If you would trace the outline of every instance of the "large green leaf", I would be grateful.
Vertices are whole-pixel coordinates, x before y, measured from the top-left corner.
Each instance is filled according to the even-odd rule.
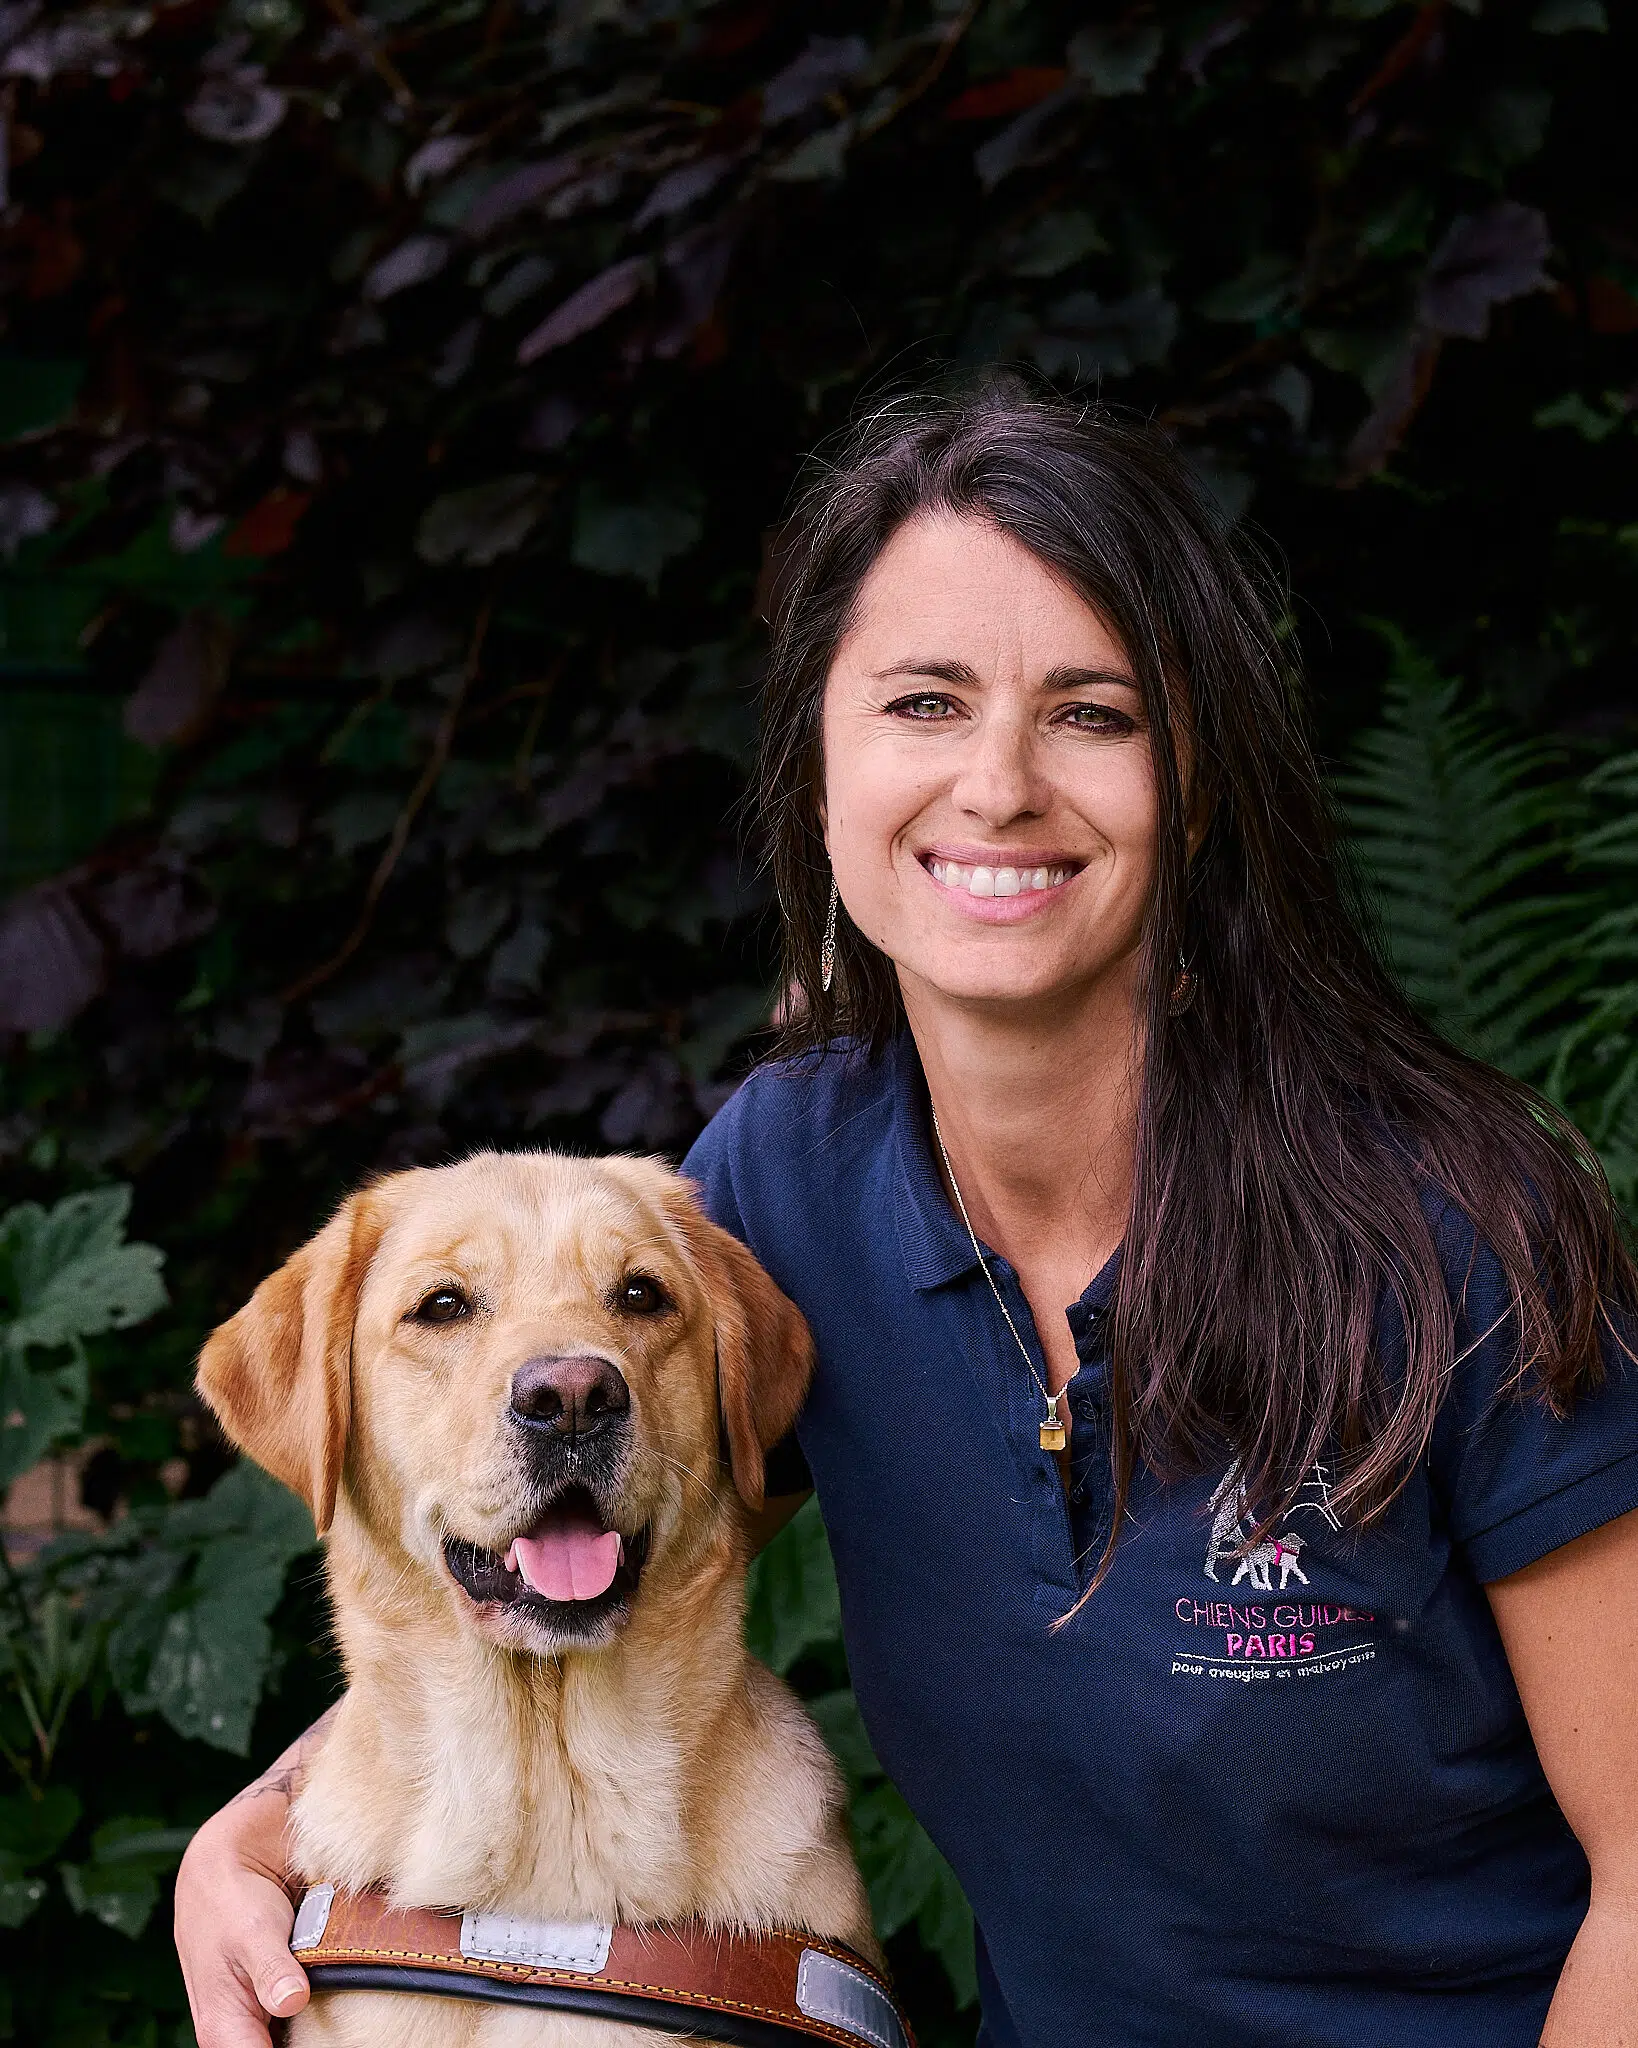
[[[758,1557],[751,1571],[747,1610],[747,1639],[753,1653],[777,1672],[786,1673],[809,1650],[840,1643],[840,1608],[834,1568],[816,1500],[810,1500]]]
[[[961,2006],[973,2003],[977,1994],[973,1946],[973,1917],[951,1868],[923,1830],[896,1789],[885,1782],[868,1789],[853,1804],[853,1819],[856,1841],[879,1934],[888,1939],[913,1920],[924,1945],[940,1958]]]
[[[127,1582],[128,1605],[109,1642],[110,1669],[128,1711],[158,1711],[183,1735],[241,1755],[246,1753],[273,1646],[268,1620],[280,1596],[291,1563],[315,1544],[313,1525],[305,1507],[255,1467],[243,1462],[223,1477],[205,1500],[178,1505],[163,1522],[158,1543],[137,1561]]]
[[[84,1353],[76,1349],[74,1355],[60,1363],[32,1369],[19,1352],[0,1351],[0,1493],[38,1462],[52,1446],[77,1432],[82,1422],[88,1385]]]
[[[167,1298],[160,1272],[164,1255],[154,1246],[123,1241],[132,1191],[120,1185],[66,1197],[47,1212],[32,1202],[13,1208],[0,1223],[0,1266],[10,1311],[5,1343],[15,1353],[31,1346],[50,1347],[140,1323],[164,1305]]]
[[[88,1374],[81,1340],[142,1322],[167,1302],[160,1271],[164,1256],[154,1245],[126,1243],[123,1232],[132,1197],[129,1188],[117,1185],[68,1196],[48,1211],[33,1203],[19,1204],[0,1218],[0,1492],[82,1423]],[[61,1352],[66,1346],[70,1356],[35,1360],[31,1352]]]
[[[65,1863],[60,1867],[64,1888],[75,1911],[133,1939],[142,1934],[160,1897],[160,1877],[176,1864],[191,1837],[192,1829],[171,1829],[154,1819],[123,1815],[101,1825],[92,1836],[92,1855],[86,1863]]]

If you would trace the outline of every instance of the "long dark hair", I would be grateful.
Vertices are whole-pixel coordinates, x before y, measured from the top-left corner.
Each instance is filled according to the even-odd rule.
[[[1424,1195],[1449,1197],[1501,1263],[1521,1362],[1517,1383],[1561,1412],[1599,1377],[1607,1297],[1634,1298],[1634,1267],[1599,1163],[1570,1124],[1541,1096],[1451,1047],[1413,1012],[1381,965],[1338,857],[1337,835],[1306,724],[1297,650],[1279,578],[1226,520],[1175,449],[1151,426],[995,376],[963,393],[906,396],[881,407],[811,474],[782,540],[756,797],[782,914],[791,1002],[782,1051],[791,1055],[844,1041],[877,1055],[904,1023],[894,967],[841,917],[832,988],[822,987],[820,956],[831,878],[822,835],[821,698],[864,577],[902,521],[932,508],[981,519],[1011,535],[1079,592],[1125,647],[1145,703],[1159,797],[1159,860],[1145,943],[1146,1054],[1131,1205],[1112,1328],[1114,1532],[1138,1461],[1165,1473],[1237,1456],[1247,1497],[1266,1524],[1285,1508],[1316,1460],[1336,1468],[1335,1507],[1357,1522],[1379,1515],[1425,1450],[1455,1355],[1455,1314]],[[1378,1312],[1384,1288],[1398,1301],[1405,1355],[1390,1367],[1378,1353]],[[1171,1002],[1180,958],[1196,978],[1196,999],[1178,1015]],[[1188,820],[1207,821],[1191,860]],[[1192,786],[1178,772],[1180,730]]]

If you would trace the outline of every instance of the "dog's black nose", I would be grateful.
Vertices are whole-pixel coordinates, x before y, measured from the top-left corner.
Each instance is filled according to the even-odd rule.
[[[610,1362],[589,1355],[532,1359],[517,1370],[511,1384],[512,1415],[529,1425],[543,1426],[570,1440],[592,1437],[623,1421],[630,1411],[630,1393],[624,1378]]]

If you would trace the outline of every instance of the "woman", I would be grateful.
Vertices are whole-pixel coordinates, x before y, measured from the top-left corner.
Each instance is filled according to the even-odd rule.
[[[1635,1276],[1602,1180],[1570,1130],[1538,1100],[1438,1041],[1384,981],[1346,908],[1283,631],[1264,586],[1159,435],[994,383],[969,398],[889,407],[798,509],[768,684],[761,794],[796,987],[786,1058],[754,1073],[689,1155],[714,1215],[749,1242],[814,1324],[821,1365],[799,1433],[835,1550],[854,1684],[880,1757],[954,1866],[977,1913],[985,2038],[997,2048],[1183,2043],[1615,2048],[1638,2023],[1638,1381],[1629,1347]],[[179,1933],[202,2048],[248,2048],[305,1995],[276,1878],[289,1760],[199,1835],[179,1881]]]

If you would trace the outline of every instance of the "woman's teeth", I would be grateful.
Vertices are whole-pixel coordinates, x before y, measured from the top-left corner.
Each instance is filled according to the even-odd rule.
[[[978,866],[964,867],[955,863],[933,860],[928,864],[934,879],[947,887],[964,890],[974,897],[1009,897],[1061,887],[1069,877],[1070,869],[1065,866],[1027,868]]]

